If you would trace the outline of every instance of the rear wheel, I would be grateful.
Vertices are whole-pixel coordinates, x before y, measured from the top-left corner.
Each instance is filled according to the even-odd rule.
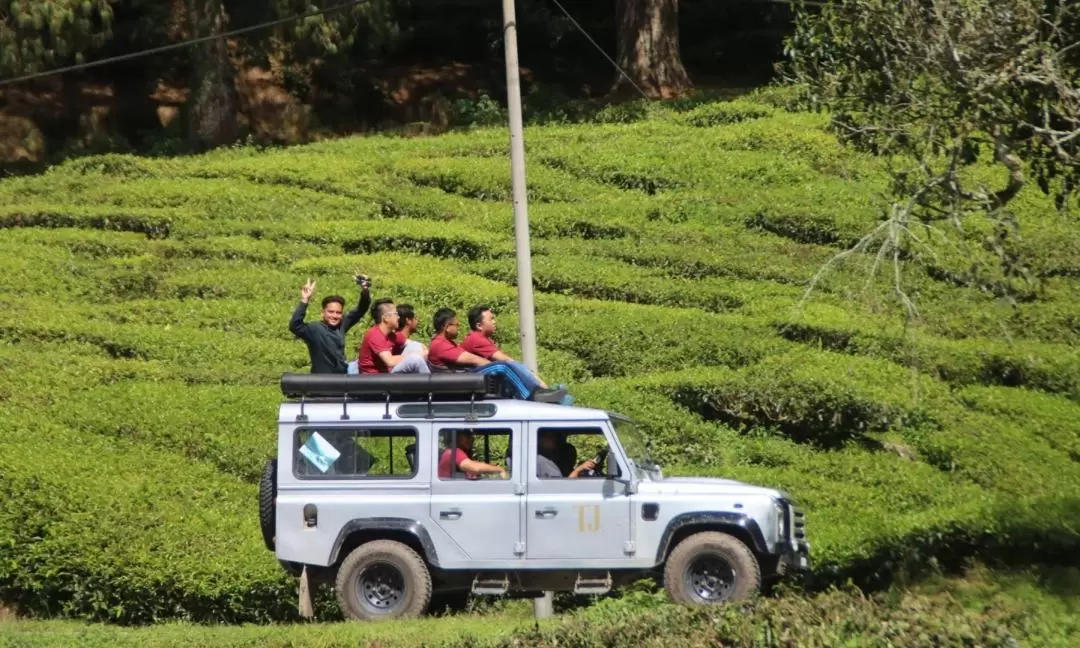
[[[336,594],[343,614],[348,618],[360,620],[379,620],[418,616],[424,613],[431,599],[432,587],[430,573],[422,558],[411,548],[399,542],[387,540],[375,540],[359,546],[348,555],[339,568],[336,580]]]
[[[664,586],[673,602],[695,604],[712,604],[745,599],[758,593],[761,587],[761,576],[759,564],[755,556],[743,542],[731,535],[719,532],[701,532],[690,536],[679,543],[669,556],[664,569]]]
[[[266,462],[259,484],[259,515],[261,532],[267,549],[274,551],[275,547],[276,522],[275,515],[277,464],[275,457]]]

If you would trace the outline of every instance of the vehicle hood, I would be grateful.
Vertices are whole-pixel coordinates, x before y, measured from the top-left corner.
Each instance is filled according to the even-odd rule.
[[[766,488],[731,479],[719,478],[687,477],[665,477],[639,482],[639,493],[674,495],[733,494],[751,494],[775,497],[780,498],[783,494],[773,489]]]

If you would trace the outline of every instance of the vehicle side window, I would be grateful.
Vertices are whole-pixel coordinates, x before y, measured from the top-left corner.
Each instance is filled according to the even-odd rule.
[[[417,440],[417,429],[410,427],[390,427],[356,428],[335,427],[331,428],[302,428],[297,430],[294,436],[293,472],[296,477],[302,479],[320,479],[332,478],[365,479],[410,478],[416,476],[415,451]]]
[[[537,432],[533,449],[537,456],[537,478],[544,479],[587,478],[604,477],[609,447],[602,429],[598,427],[567,428],[561,427],[540,427]],[[582,469],[575,474],[575,470],[591,459],[597,464],[593,470]]]
[[[505,469],[507,476],[511,474],[510,450],[512,442],[512,431],[507,428],[478,428],[448,427],[439,429],[439,446],[436,458],[437,472],[439,480],[462,479],[474,480],[476,479],[498,477],[494,472],[482,473],[462,469],[463,465],[468,466],[467,460]]]

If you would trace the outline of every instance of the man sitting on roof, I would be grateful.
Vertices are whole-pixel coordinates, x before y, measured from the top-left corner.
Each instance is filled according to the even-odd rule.
[[[569,397],[563,389],[551,390],[542,385],[527,368],[520,364],[501,360],[492,361],[473,352],[467,351],[455,341],[459,331],[459,324],[456,312],[449,308],[441,308],[436,312],[433,323],[436,334],[431,340],[428,361],[432,366],[444,369],[473,371],[488,375],[495,374],[501,376],[504,395],[514,398],[544,402],[570,404]]]
[[[360,374],[399,373],[431,373],[426,360],[426,349],[420,353],[403,355],[404,347],[398,344],[399,315],[391,299],[385,298],[376,301],[371,311],[375,324],[365,334],[358,353],[358,366]]]
[[[428,353],[428,349],[422,342],[410,339],[410,336],[416,333],[419,327],[418,320],[413,306],[409,304],[401,304],[396,306],[399,320],[398,329],[395,335],[395,344],[402,349],[401,355],[407,356],[414,353],[423,354]]]
[[[358,275],[354,278],[362,290],[356,307],[343,316],[345,299],[338,295],[327,296],[322,301],[321,321],[308,324],[304,321],[308,304],[315,290],[316,282],[310,279],[301,289],[301,298],[289,322],[289,330],[298,338],[304,341],[308,349],[312,373],[322,374],[327,373],[347,374],[347,365],[344,352],[346,333],[360,321],[371,300],[369,289],[370,282],[365,275]]]

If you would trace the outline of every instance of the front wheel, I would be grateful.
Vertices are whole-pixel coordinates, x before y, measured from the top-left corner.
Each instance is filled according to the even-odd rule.
[[[669,556],[664,568],[664,584],[670,598],[676,603],[703,604],[712,604],[746,599],[756,594],[761,588],[761,576],[759,564],[755,556],[743,542],[731,535],[719,532],[700,532],[687,537],[678,544]]]
[[[422,558],[411,548],[401,543],[388,540],[375,540],[359,546],[348,555],[339,568],[335,584],[336,593],[342,613],[348,618],[359,620],[379,620],[418,616],[424,613],[431,598],[432,586],[430,573]]]

